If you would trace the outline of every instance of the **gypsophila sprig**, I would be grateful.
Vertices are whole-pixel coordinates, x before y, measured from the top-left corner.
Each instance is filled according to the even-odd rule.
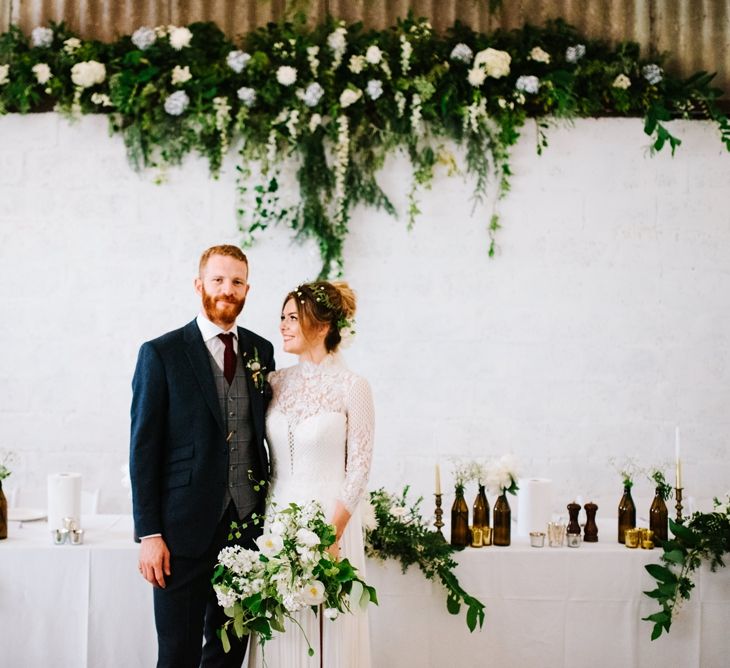
[[[641,472],[641,468],[634,457],[628,456],[620,460],[614,457],[609,458],[609,463],[621,477],[623,486],[631,488],[637,475]]]
[[[221,549],[213,577],[213,586],[219,603],[230,618],[221,629],[221,640],[226,653],[230,650],[229,632],[240,638],[255,631],[265,655],[265,644],[277,632],[283,633],[286,618],[296,623],[293,615],[308,608],[316,615],[321,608],[328,619],[359,609],[365,609],[369,603],[378,603],[375,589],[366,583],[347,559],[335,560],[327,550],[335,541],[335,529],[326,520],[320,505],[314,501],[303,505],[292,504],[280,510],[274,503],[267,513],[263,534],[256,540],[259,551],[236,546]],[[305,636],[311,657],[314,653],[309,639]]]
[[[691,592],[695,585],[692,579],[694,572],[705,561],[709,563],[712,572],[725,565],[724,558],[730,551],[730,491],[723,500],[714,498],[714,512],[706,513],[696,512],[684,523],[677,523],[669,518],[669,527],[673,537],[663,543],[662,564],[649,564],[644,567],[657,582],[657,588],[643,593],[656,600],[661,607],[660,611],[649,615],[643,619],[654,624],[651,636],[652,640],[658,639],[664,631],[668,633],[674,620],[679,612],[682,602],[689,599]]]
[[[459,458],[450,458],[452,463],[452,472],[455,488],[457,492],[462,493],[464,492],[465,485],[473,479],[474,471],[473,463]]]
[[[411,504],[407,498],[409,488],[407,485],[400,496],[388,494],[383,488],[370,492],[370,503],[364,515],[371,518],[365,525],[365,547],[367,556],[381,560],[398,559],[404,574],[410,565],[417,565],[425,577],[432,581],[440,581],[447,593],[447,609],[452,614],[458,614],[463,603],[467,607],[466,620],[469,630],[473,631],[477,625],[481,628],[484,620],[484,605],[477,599],[468,594],[461,586],[454,572],[457,564],[452,555],[456,550],[438,533],[425,523],[420,513],[421,497]]]
[[[12,472],[10,467],[15,461],[15,454],[10,451],[0,451],[0,482],[10,476]]]

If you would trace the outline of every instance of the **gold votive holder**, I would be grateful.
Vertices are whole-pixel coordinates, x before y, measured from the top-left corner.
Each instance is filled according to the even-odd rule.
[[[471,547],[479,548],[483,546],[483,533],[481,527],[470,527],[471,537]]]
[[[492,544],[492,528],[488,526],[481,528],[482,534],[482,546],[488,546]]]
[[[641,540],[641,530],[637,528],[633,528],[625,530],[625,547],[633,549],[638,548]]]
[[[650,540],[643,540],[641,545],[642,549],[653,549],[654,547],[654,542]]]
[[[573,548],[580,547],[581,543],[581,534],[577,533],[567,533],[566,536],[567,542],[567,546]]]
[[[540,548],[544,547],[545,537],[545,532],[532,531],[529,535],[530,535],[530,545],[533,547]]]
[[[641,528],[641,536],[642,548],[643,546],[643,542],[648,541],[653,543],[654,537],[654,531],[650,529],[646,528]]]
[[[84,530],[82,529],[75,529],[69,532],[69,540],[72,545],[79,545],[83,544]]]

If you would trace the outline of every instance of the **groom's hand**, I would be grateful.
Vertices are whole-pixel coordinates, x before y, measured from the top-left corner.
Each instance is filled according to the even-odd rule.
[[[171,575],[170,564],[170,553],[164,540],[161,536],[142,538],[140,549],[139,562],[139,568],[140,572],[145,579],[153,585],[165,588],[165,576]]]

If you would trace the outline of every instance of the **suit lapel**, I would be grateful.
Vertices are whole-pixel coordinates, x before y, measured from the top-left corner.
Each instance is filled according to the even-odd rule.
[[[195,319],[184,328],[184,337],[186,345],[186,353],[191,366],[201,388],[203,395],[219,426],[221,433],[225,433],[224,425],[210,363],[208,351],[196,322]]]

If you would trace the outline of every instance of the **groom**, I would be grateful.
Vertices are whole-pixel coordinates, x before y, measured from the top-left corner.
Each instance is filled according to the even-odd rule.
[[[219,550],[227,544],[231,520],[249,524],[235,543],[252,548],[261,527],[253,526],[249,516],[263,511],[264,491],[254,491],[255,482],[268,478],[269,465],[264,443],[264,419],[267,399],[265,375],[274,369],[272,343],[248,330],[235,326],[249,289],[247,258],[237,246],[217,245],[203,252],[194,286],[202,301],[202,312],[188,325],[141,345],[132,385],[130,468],[136,536],[140,536],[139,571],[154,587],[154,606],[159,650],[158,667],[180,668],[204,666],[241,667],[246,649],[246,639],[232,642],[232,650],[226,655],[215,632],[227,619],[212,590],[211,579]]]

